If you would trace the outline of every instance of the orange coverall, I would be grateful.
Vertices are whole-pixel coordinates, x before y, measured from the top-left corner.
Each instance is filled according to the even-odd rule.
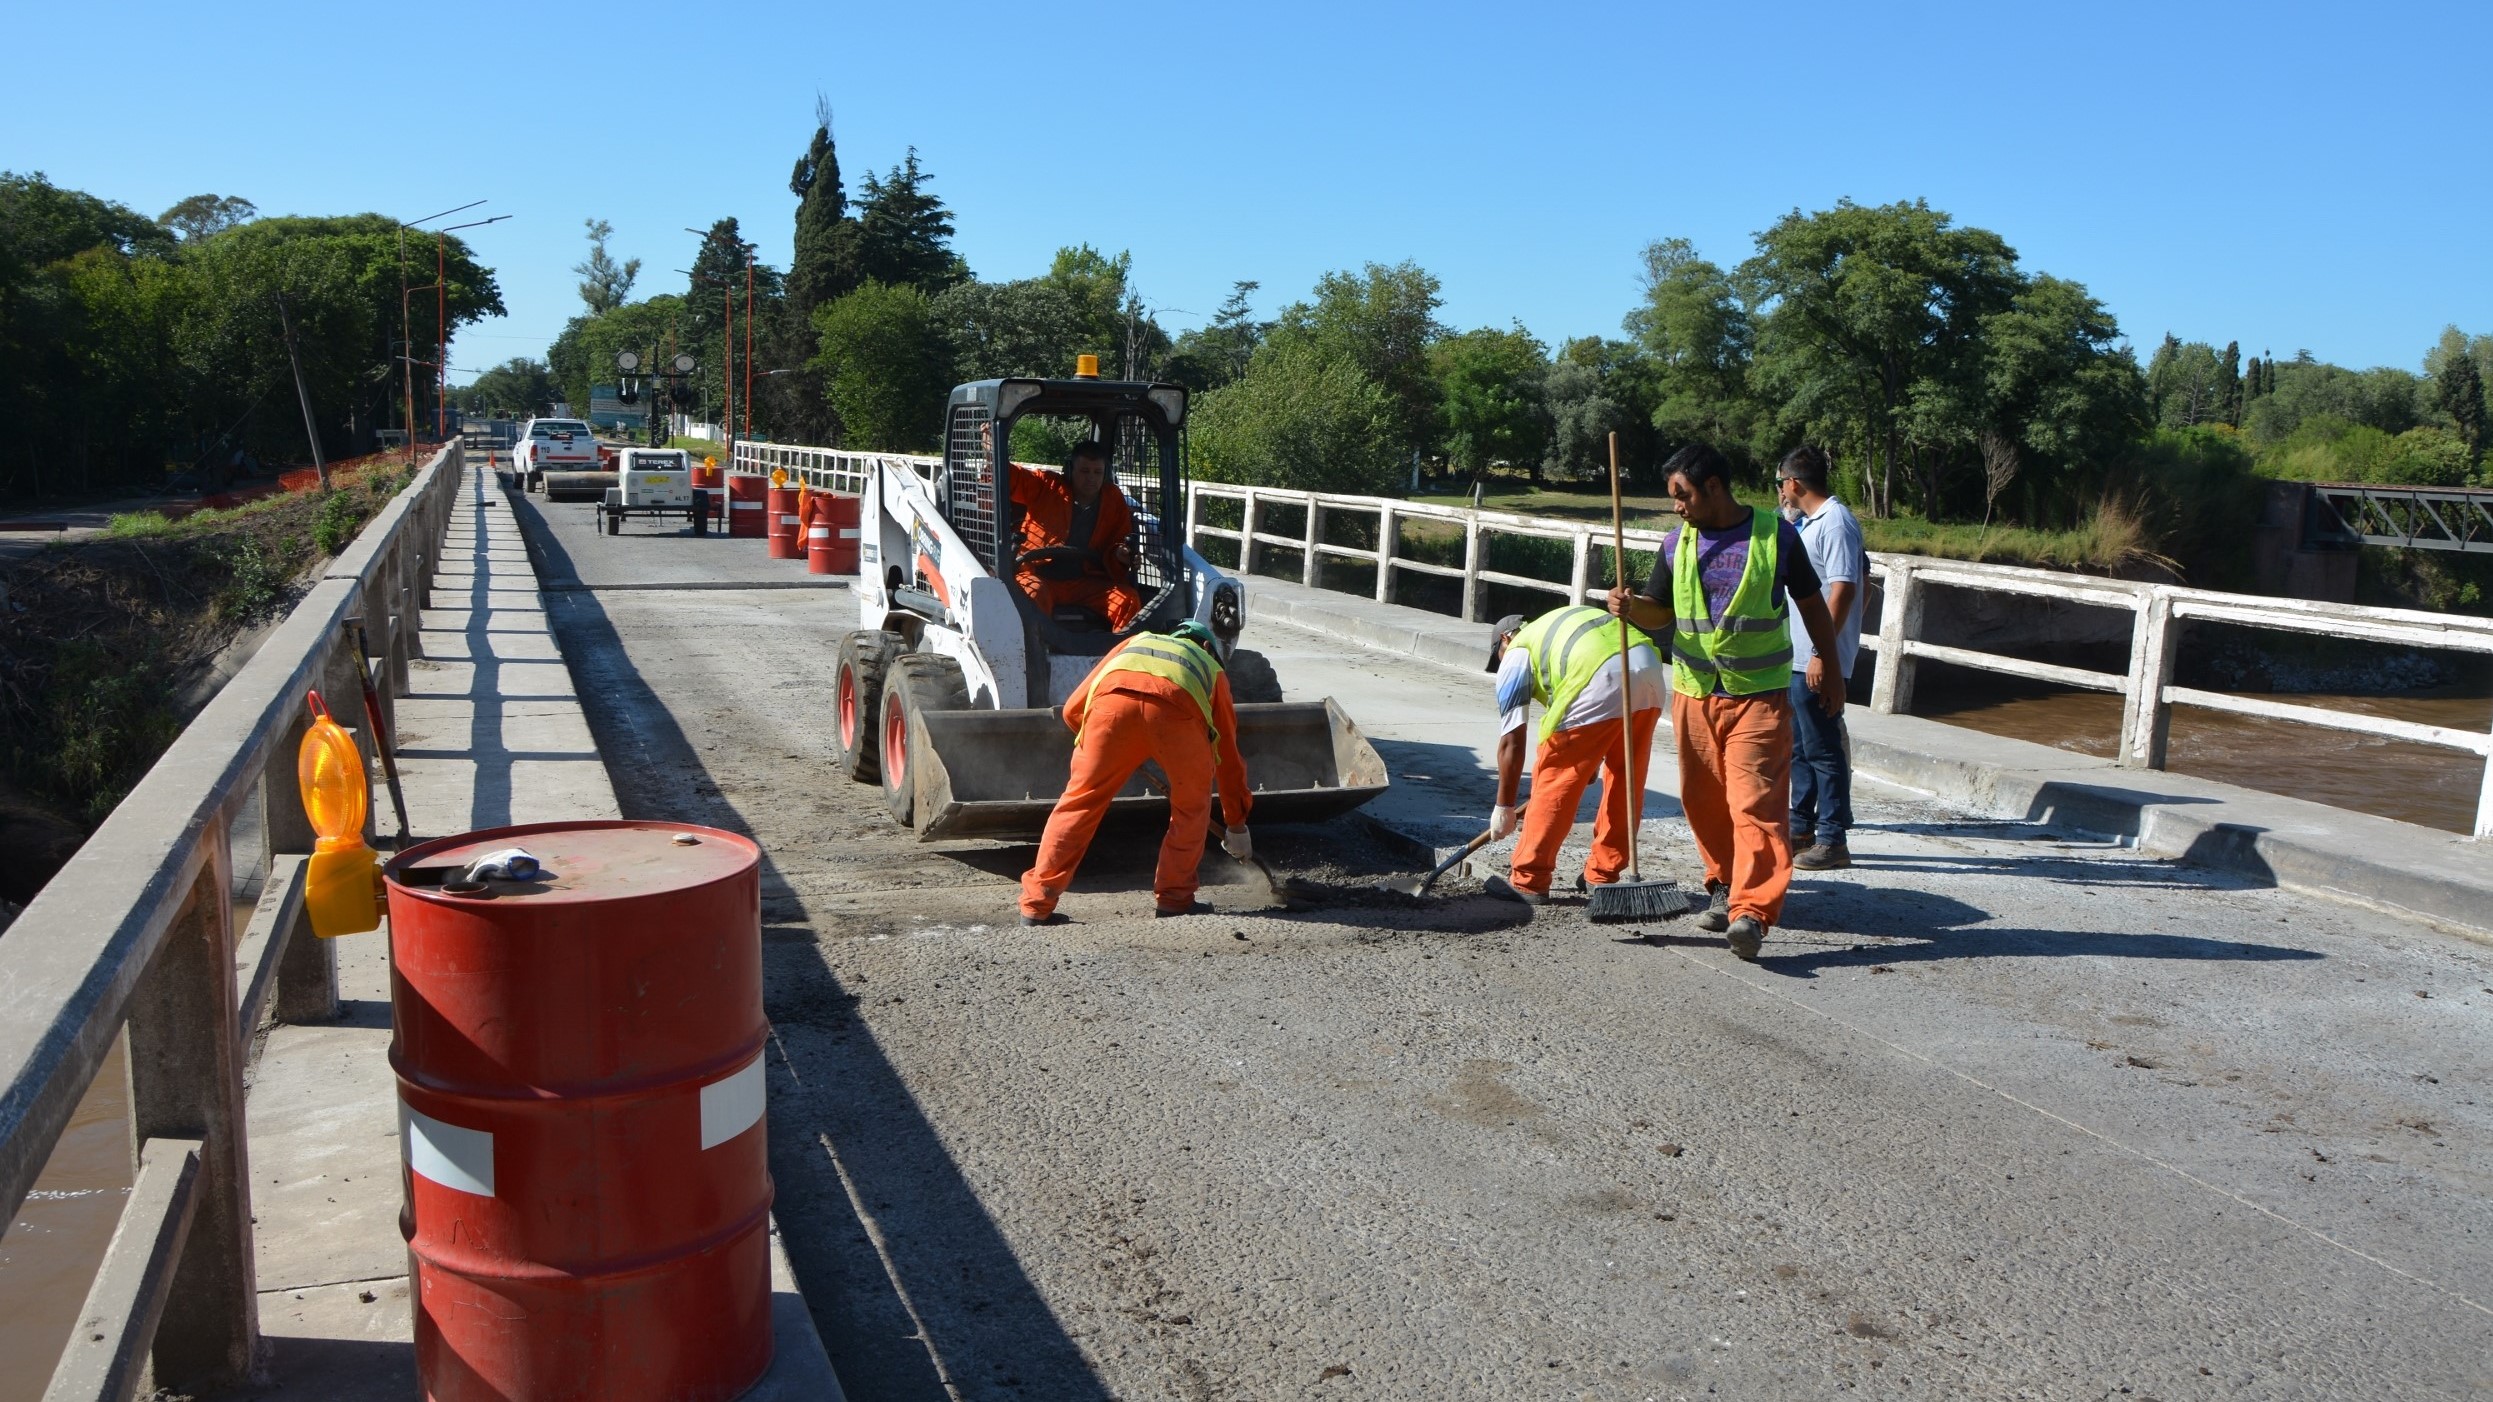
[[[1580,800],[1597,771],[1601,776],[1602,796],[1583,878],[1591,885],[1615,883],[1627,869],[1635,815],[1630,805],[1650,771],[1651,740],[1661,712],[1654,708],[1635,711],[1633,737],[1637,785],[1620,772],[1621,750],[1616,717],[1553,731],[1538,747],[1529,794],[1508,878],[1519,890],[1547,894],[1561,849],[1572,830]]]
[[[1140,590],[1109,561],[1112,553],[1133,531],[1133,513],[1114,481],[1103,482],[1095,526],[1088,541],[1072,541],[1070,537],[1075,506],[1072,491],[1060,475],[1040,472],[1015,464],[1010,468],[1011,500],[1022,508],[1020,552],[1069,545],[1094,550],[1102,563],[1082,565],[1080,579],[1048,580],[1035,568],[1020,570],[1015,581],[1040,609],[1052,614],[1056,608],[1075,607],[1091,609],[1105,615],[1112,631],[1123,631],[1142,611],[1146,602]]]
[[[1218,677],[1211,695],[1218,746],[1206,734],[1203,710],[1181,686],[1166,678],[1131,670],[1101,674],[1125,645],[1111,651],[1064,705],[1064,720],[1078,734],[1067,788],[1048,817],[1034,866],[1022,877],[1020,910],[1035,919],[1050,915],[1070,883],[1111,800],[1145,761],[1157,761],[1168,781],[1169,827],[1161,845],[1154,881],[1156,903],[1163,910],[1180,910],[1191,904],[1198,888],[1197,871],[1207,838],[1215,770],[1227,827],[1246,824],[1251,802],[1244,763],[1237,746],[1234,704],[1225,672]]]
[[[1703,862],[1706,882],[1728,885],[1731,917],[1750,916],[1769,926],[1777,924],[1792,875],[1792,849],[1788,825],[1790,778],[1793,749],[1789,695],[1783,689],[1761,694],[1692,697],[1674,690],[1672,723],[1679,756],[1683,810]]]

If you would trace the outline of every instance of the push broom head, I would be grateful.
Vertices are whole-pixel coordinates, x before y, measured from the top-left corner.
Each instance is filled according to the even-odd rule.
[[[1668,879],[1626,880],[1590,887],[1587,918],[1593,923],[1606,924],[1657,922],[1675,919],[1689,912],[1689,894]]]

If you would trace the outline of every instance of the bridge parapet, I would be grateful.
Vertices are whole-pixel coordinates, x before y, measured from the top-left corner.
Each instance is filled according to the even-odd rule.
[[[343,699],[361,690],[362,653],[349,627],[360,621],[374,648],[370,674],[387,707],[419,649],[418,613],[463,471],[457,444],[444,448],[360,534],[0,939],[0,1221],[14,1217],[115,1040],[126,1029],[135,1183],[46,1398],[129,1398],[152,1354],[156,1384],[192,1389],[247,1377],[260,1343],[242,1073],[263,1014],[290,1022],[332,1016],[338,1001],[333,947],[308,933],[302,885],[312,837],[293,774],[309,687]],[[256,910],[238,931],[232,905],[235,821],[249,804],[260,804],[267,879]],[[341,724],[360,708],[338,706]]]
[[[1883,597],[1879,628],[1861,641],[1881,658],[1870,701],[1873,711],[1910,712],[1916,662],[1926,660],[2124,696],[2119,762],[2136,768],[2163,769],[2174,704],[2380,736],[2468,753],[2485,766],[2472,834],[2493,837],[2493,733],[2414,723],[2356,712],[2187,688],[2173,682],[2179,647],[2192,621],[2493,656],[2493,619],[2227,593],[2029,568],[1872,552],[1870,569]],[[1484,584],[1547,593],[1563,600],[1598,600],[1607,571],[1608,529],[1566,520],[1376,497],[1199,482],[1190,484],[1185,523],[1187,544],[1211,538],[1235,545],[1240,574],[1254,574],[1259,552],[1276,549],[1297,553],[1302,585],[1320,588],[1326,560],[1371,565],[1374,599],[1391,603],[1397,571],[1460,581],[1460,617],[1479,621]],[[2122,673],[2072,667],[1926,641],[1922,624],[1931,587],[2014,594],[2123,611],[2132,615],[2129,667]],[[1487,568],[1488,542],[1500,536],[1570,542],[1570,567],[1565,580]],[[1400,524],[1414,519],[1441,522],[1463,532],[1461,566],[1407,558],[1400,553]],[[1373,547],[1348,546],[1325,539],[1326,517],[1347,514],[1374,522]],[[1625,539],[1630,552],[1658,552],[1665,533],[1631,529]],[[1237,503],[1236,526],[1208,524],[1202,506],[1213,501]],[[1265,529],[1275,506],[1300,516],[1300,531],[1288,535]]]

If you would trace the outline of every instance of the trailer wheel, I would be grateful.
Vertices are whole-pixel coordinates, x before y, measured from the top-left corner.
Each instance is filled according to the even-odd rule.
[[[836,768],[852,781],[872,784],[880,779],[878,742],[883,692],[891,660],[899,651],[899,641],[891,634],[878,630],[860,630],[847,633],[840,642],[835,669],[833,735]]]
[[[1241,648],[1233,651],[1225,667],[1230,683],[1233,701],[1240,703],[1277,703],[1285,699],[1272,663],[1261,652]]]
[[[963,672],[955,660],[930,653],[911,653],[900,656],[888,673],[883,696],[879,764],[887,805],[896,821],[905,827],[915,827],[916,756],[912,748],[923,733],[915,722],[923,712],[966,709],[970,704]]]

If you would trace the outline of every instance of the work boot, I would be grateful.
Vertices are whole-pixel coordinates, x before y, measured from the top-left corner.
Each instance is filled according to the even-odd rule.
[[[1529,907],[1541,907],[1546,901],[1546,894],[1527,890],[1516,886],[1506,877],[1501,875],[1492,875],[1483,882],[1484,893],[1495,897],[1517,901]]]
[[[1852,865],[1847,843],[1840,839],[1832,843],[1818,842],[1804,848],[1794,855],[1793,864],[1796,869],[1814,871],[1845,869]]]
[[[1161,919],[1212,913],[1212,907],[1205,902],[1193,901],[1182,907],[1155,907],[1154,918]]]
[[[1732,952],[1743,962],[1756,963],[1766,929],[1755,917],[1743,915],[1729,922],[1727,941]]]
[[[1730,923],[1727,884],[1708,882],[1706,888],[1708,895],[1708,903],[1704,911],[1694,918],[1695,928],[1709,932],[1724,932]]]
[[[1068,922],[1068,918],[1060,912],[1052,911],[1044,915],[1019,914],[1018,920],[1021,927],[1049,927],[1062,925]]]

